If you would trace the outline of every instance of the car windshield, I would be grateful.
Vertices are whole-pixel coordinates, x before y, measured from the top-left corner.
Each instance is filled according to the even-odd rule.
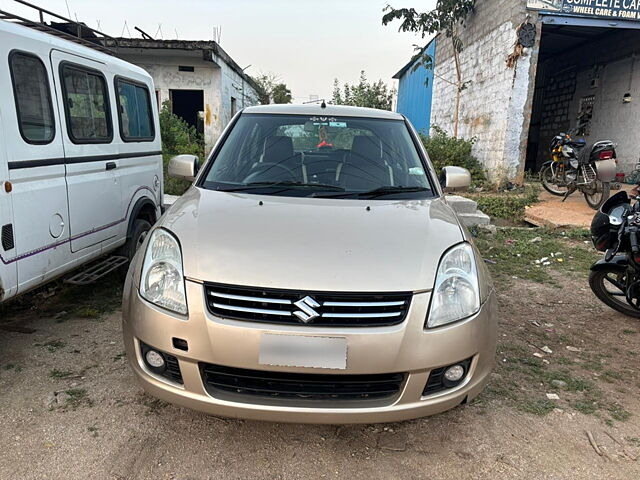
[[[409,199],[431,197],[432,191],[428,176],[405,123],[401,120],[347,117],[323,117],[294,115],[242,114],[233,128],[199,185],[204,188],[225,191],[239,191],[264,195],[325,197],[330,198],[383,198]]]

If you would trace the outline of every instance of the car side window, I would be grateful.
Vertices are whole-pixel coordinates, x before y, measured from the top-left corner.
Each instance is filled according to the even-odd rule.
[[[119,115],[121,137],[123,141],[152,141],[154,138],[154,129],[149,90],[145,85],[136,83],[123,79],[116,79],[116,86]]]
[[[63,64],[61,71],[65,110],[70,139],[75,143],[109,143],[113,137],[111,120],[108,101],[108,92],[105,78],[102,74],[96,71],[69,64]]]
[[[37,56],[22,52],[11,52],[9,61],[19,128],[22,137],[27,143],[36,144],[49,144],[55,136],[55,124],[48,75],[45,65]]]

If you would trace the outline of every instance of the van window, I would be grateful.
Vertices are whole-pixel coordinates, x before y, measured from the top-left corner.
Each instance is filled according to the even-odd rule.
[[[46,144],[51,142],[55,135],[55,129],[54,118],[47,72],[44,64],[39,58],[33,55],[19,52],[12,52],[9,60],[19,127],[20,133],[26,142],[34,144]]]
[[[65,109],[70,138],[75,143],[109,143],[112,139],[112,128],[108,102],[108,93],[105,78],[98,72],[69,65],[62,65],[62,74]]]
[[[145,85],[134,83],[121,79],[117,79],[116,84],[119,114],[121,137],[124,141],[150,141],[154,139],[154,131],[153,120],[151,109],[150,95],[148,89]]]

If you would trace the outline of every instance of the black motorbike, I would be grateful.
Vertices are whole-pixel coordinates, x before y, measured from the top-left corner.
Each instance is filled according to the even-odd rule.
[[[615,144],[610,141],[599,141],[589,147],[584,139],[573,140],[572,134],[561,133],[553,138],[550,145],[551,160],[542,165],[540,177],[543,186],[549,193],[566,198],[577,190],[583,193],[587,204],[592,208],[596,210],[606,201],[610,193],[610,183],[615,179],[616,169],[616,155]]]
[[[640,318],[640,203],[637,196],[628,194],[624,191],[618,193],[607,200],[593,218],[591,226],[591,233],[593,244],[598,251],[605,252],[604,258],[592,265],[589,280],[590,287],[594,293],[603,303],[620,312],[631,317]],[[632,205],[631,200],[636,200]]]

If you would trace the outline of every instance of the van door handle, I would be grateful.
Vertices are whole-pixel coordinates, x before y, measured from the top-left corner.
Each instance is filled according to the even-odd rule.
[[[116,168],[117,168],[117,166],[115,162],[107,162],[106,165],[106,169],[107,171],[112,170]]]

